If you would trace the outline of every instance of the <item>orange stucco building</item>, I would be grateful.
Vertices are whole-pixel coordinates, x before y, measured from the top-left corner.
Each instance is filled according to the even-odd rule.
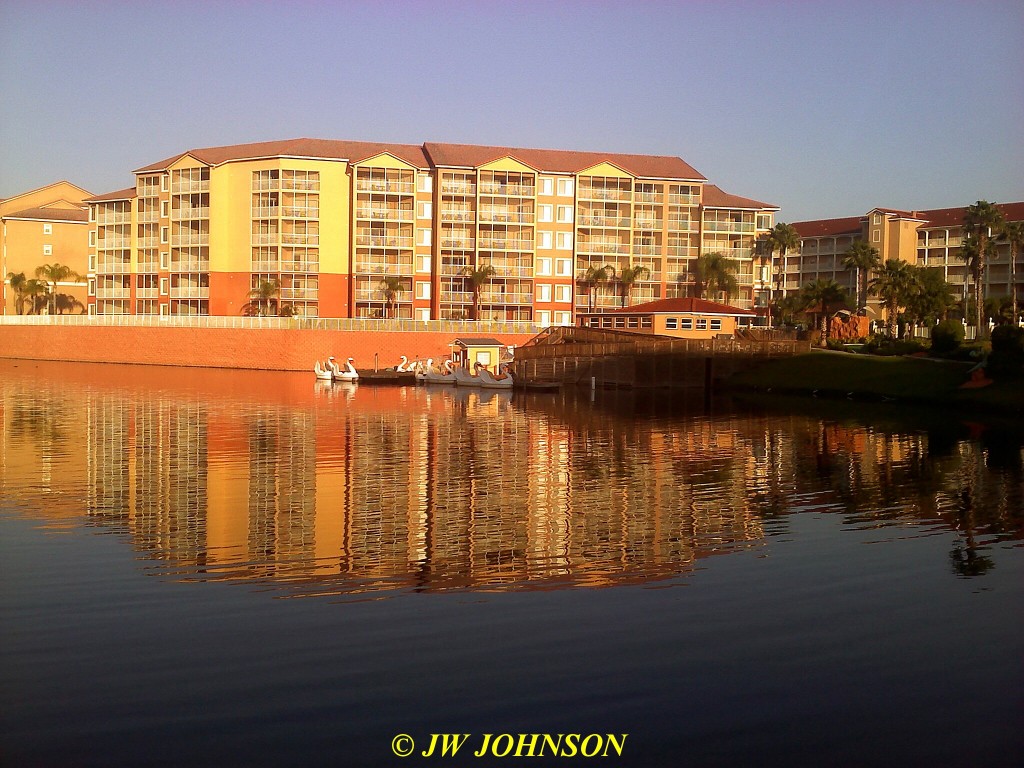
[[[590,306],[579,282],[590,266],[645,266],[650,274],[632,288],[639,301],[686,295],[694,285],[693,262],[703,251],[722,250],[739,261],[740,306],[767,305],[772,275],[753,266],[755,237],[771,227],[777,206],[725,194],[679,157],[428,143],[420,145],[296,139],[191,150],[136,170],[134,187],[90,199],[89,310],[93,314],[239,315],[252,310],[253,292],[270,283],[273,304],[303,317],[395,317],[415,320],[482,319],[549,325],[572,325],[575,312]],[[596,307],[609,310],[618,303],[613,291],[596,297]],[[471,272],[490,266],[491,275],[474,291]]]
[[[59,263],[84,276],[87,270],[87,246],[88,236],[87,209],[83,202],[91,193],[66,181],[59,182],[14,196],[0,201],[0,273],[3,291],[0,314],[23,314],[33,310],[31,298],[18,295],[11,285],[10,275],[24,274],[27,279],[35,278],[37,268],[45,264]],[[85,278],[79,282],[71,280],[57,284],[57,292],[72,297],[80,303],[76,310],[84,311],[87,302]],[[39,312],[47,311],[45,307],[39,306]]]

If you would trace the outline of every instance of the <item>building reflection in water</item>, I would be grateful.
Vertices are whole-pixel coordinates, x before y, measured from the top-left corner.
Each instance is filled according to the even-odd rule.
[[[785,529],[788,514],[806,510],[836,512],[858,526],[920,525],[923,521],[962,531],[950,561],[962,576],[984,572],[986,558],[977,551],[994,537],[1022,538],[1022,482],[1020,441],[998,446],[999,467],[992,467],[993,448],[972,437],[889,430],[804,416],[725,413],[645,414],[628,396],[606,395],[602,402],[457,389],[326,386],[292,375],[219,372],[147,372],[140,382],[114,366],[73,366],[59,390],[25,377],[5,365],[2,476],[6,496],[58,520],[84,516],[110,530],[128,532],[135,547],[183,579],[252,579],[288,587],[290,594],[347,594],[386,589],[504,589],[640,583],[686,573],[700,557],[763,544],[767,533]]]

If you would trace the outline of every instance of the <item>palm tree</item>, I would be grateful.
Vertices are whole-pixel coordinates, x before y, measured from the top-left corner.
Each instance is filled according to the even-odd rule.
[[[50,297],[49,302],[49,311],[52,315],[56,313],[55,299],[57,283],[72,280],[76,282],[82,279],[78,273],[69,267],[58,263],[52,264],[44,264],[36,268],[35,273],[37,278],[41,278],[48,284]]]
[[[735,274],[738,270],[739,266],[737,261],[729,258],[718,252],[699,255],[695,261],[695,273],[696,279],[694,291],[697,298],[703,298],[705,291],[717,296],[718,292],[723,292],[730,297],[738,292],[738,282]]]
[[[631,293],[636,281],[650,277],[650,270],[646,267],[642,265],[626,266],[618,273],[617,278],[620,285],[621,304],[622,308],[628,306]]]
[[[881,263],[880,255],[878,249],[871,246],[863,240],[857,239],[846,252],[842,264],[847,269],[853,269],[857,270],[858,294],[858,309],[866,311],[868,294],[868,285],[871,273],[879,267]]]
[[[1024,245],[1024,221],[1006,222],[1002,227],[1000,238],[1008,241],[1010,248],[1010,268],[1009,277],[1012,315],[1015,326],[1019,321],[1018,306],[1016,284],[1016,261]]]
[[[280,292],[280,285],[276,279],[260,280],[256,288],[252,289],[249,294],[250,301],[249,306],[256,311],[257,316],[276,316],[278,299]]]
[[[820,304],[820,342],[823,347],[827,342],[829,331],[828,322],[833,310],[845,305],[846,299],[846,292],[840,285],[833,280],[821,278],[814,283],[808,283],[801,290],[801,303],[805,310]]]
[[[607,265],[600,267],[595,267],[591,265],[587,269],[583,277],[580,282],[584,285],[586,293],[588,297],[588,307],[590,312],[594,312],[594,294],[600,283],[608,281],[615,273],[614,267]]]
[[[983,323],[983,301],[982,294],[988,254],[991,238],[1000,231],[1003,221],[1003,214],[994,204],[980,200],[966,209],[963,220],[963,232],[967,237],[976,239],[977,245],[976,252],[967,256],[972,257],[973,263],[968,262],[974,283],[976,326],[978,338],[983,338],[988,329]],[[961,257],[966,261],[964,252],[967,248],[961,248]]]
[[[23,289],[23,296],[29,300],[30,305],[28,314],[40,314],[42,310],[46,305],[50,292],[48,283],[43,280],[33,278],[27,280]]]
[[[782,286],[786,269],[785,258],[788,250],[800,248],[800,236],[796,229],[790,224],[779,222],[768,233],[762,242],[765,250],[770,261],[777,250],[780,256],[780,268],[775,272],[776,292],[775,300],[776,306],[781,298]]]
[[[9,273],[8,278],[10,286],[15,293],[15,303],[16,313],[19,315],[23,314],[25,299],[25,290],[28,280],[24,272],[19,273]]]
[[[397,305],[399,296],[406,290],[402,279],[396,276],[385,275],[381,280],[380,285],[385,301],[387,311],[389,317],[394,318],[397,312]]]
[[[895,338],[897,319],[900,307],[905,306],[919,290],[919,283],[912,267],[906,262],[896,259],[889,259],[876,273],[876,277],[870,281],[870,291],[881,299],[886,312],[886,327],[889,338]]]
[[[490,264],[485,264],[476,269],[469,267],[464,268],[463,273],[468,277],[472,292],[472,304],[471,319],[475,320],[479,320],[479,312],[480,296],[483,286],[487,284],[496,273],[496,269]]]

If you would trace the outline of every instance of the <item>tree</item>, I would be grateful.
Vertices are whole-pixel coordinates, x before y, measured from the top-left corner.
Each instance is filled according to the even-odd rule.
[[[49,310],[51,314],[56,314],[56,309],[55,300],[57,285],[60,282],[72,281],[79,282],[82,278],[78,273],[69,267],[58,263],[44,264],[36,268],[35,273],[37,278],[43,279],[47,284],[50,296],[49,301]]]
[[[983,338],[987,333],[987,327],[983,322],[982,312],[983,306],[983,286],[992,236],[999,233],[1003,222],[1003,214],[994,204],[980,200],[966,209],[963,220],[963,231],[966,236],[965,246],[961,248],[961,257],[968,262],[974,284],[975,316],[978,338]],[[977,244],[977,249],[967,254],[966,239],[973,239]]]
[[[472,306],[471,319],[475,320],[479,320],[479,312],[480,296],[483,286],[487,284],[496,273],[495,268],[490,264],[486,264],[476,269],[469,267],[464,268],[463,273],[468,277],[472,292]]]
[[[985,299],[983,317],[986,327],[990,321],[996,325],[1011,324],[1012,320],[1011,306],[1012,306],[1011,298],[1008,294],[1004,296],[990,296]]]
[[[8,276],[9,283],[15,294],[15,308],[18,315],[23,314],[25,302],[25,290],[28,280],[24,272],[19,273],[9,273]]]
[[[277,316],[278,298],[280,294],[280,285],[276,279],[260,280],[256,288],[252,289],[249,294],[250,301],[248,309],[257,316]]]
[[[588,307],[590,312],[594,312],[594,294],[600,283],[608,281],[615,272],[614,267],[607,265],[600,267],[595,267],[591,265],[587,269],[583,277],[580,281],[585,288],[586,293],[588,297]]]
[[[919,286],[916,275],[910,265],[898,259],[890,259],[876,272],[876,277],[871,280],[869,286],[872,293],[880,297],[886,312],[886,322],[887,334],[895,339],[897,319],[901,307],[905,306],[919,290]]]
[[[402,279],[396,276],[386,275],[381,280],[380,285],[385,301],[388,316],[392,318],[396,317],[398,300],[401,294],[406,290]]]
[[[954,305],[953,287],[944,279],[942,268],[912,267],[919,289],[910,296],[905,305],[907,315],[915,322],[931,324],[937,321],[946,319],[947,314]]]
[[[785,259],[788,250],[800,248],[800,236],[796,229],[790,224],[779,222],[768,232],[763,241],[763,247],[767,254],[770,261],[775,252],[779,252],[780,260],[779,269],[775,271],[776,294],[775,301],[777,312],[779,308],[777,303],[781,300],[782,288],[786,266]]]
[[[858,309],[866,310],[868,294],[868,285],[871,273],[880,266],[881,262],[879,251],[862,240],[856,239],[845,253],[843,261],[843,266],[848,269],[856,270],[858,282]]]
[[[28,314],[40,314],[43,308],[47,305],[47,301],[50,294],[49,284],[43,280],[33,278],[27,280],[23,289],[23,295],[28,299],[30,304]]]
[[[621,306],[625,307],[629,305],[632,290],[636,282],[650,276],[650,270],[646,267],[642,265],[626,266],[621,270],[616,277],[620,286]]]
[[[731,297],[738,292],[738,282],[735,275],[738,270],[738,263],[718,252],[713,252],[698,256],[695,262],[695,290],[696,298],[702,298],[706,290],[716,296],[720,291]]]
[[[999,237],[1009,242],[1010,250],[1009,256],[1010,262],[1009,282],[1011,287],[1011,310],[1014,324],[1019,323],[1019,311],[1016,286],[1016,262],[1024,245],[1024,220],[1004,223]]]
[[[53,298],[57,314],[62,314],[79,309],[80,313],[84,313],[85,309],[84,305],[72,295],[63,293],[58,293]]]
[[[820,304],[820,342],[823,347],[826,343],[829,335],[829,319],[834,311],[846,304],[846,291],[833,280],[821,278],[814,283],[808,283],[801,290],[800,294],[801,298],[800,303],[805,312]]]

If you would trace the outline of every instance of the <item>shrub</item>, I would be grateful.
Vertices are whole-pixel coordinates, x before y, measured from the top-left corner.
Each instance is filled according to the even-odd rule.
[[[931,347],[933,352],[941,354],[953,352],[958,349],[965,337],[964,327],[961,322],[954,320],[944,320],[933,328],[931,336]]]
[[[1024,369],[1024,329],[1011,325],[999,325],[992,330],[991,337],[992,350],[986,369],[994,376],[1010,375],[1018,373]]]

